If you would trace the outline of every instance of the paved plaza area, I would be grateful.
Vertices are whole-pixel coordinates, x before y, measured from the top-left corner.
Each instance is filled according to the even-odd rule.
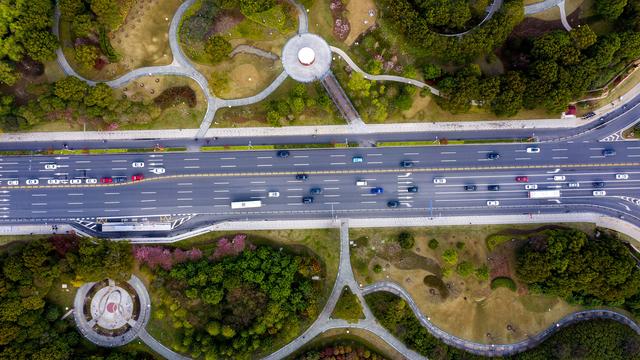
[[[297,34],[287,42],[284,47],[282,53],[282,62],[286,73],[292,78],[297,81],[307,83],[322,79],[329,71],[332,59],[331,49],[325,40],[317,35],[309,33]]]

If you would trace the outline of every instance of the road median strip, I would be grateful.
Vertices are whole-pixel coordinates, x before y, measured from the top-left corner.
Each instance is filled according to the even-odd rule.
[[[313,149],[358,147],[357,143],[349,142],[351,143],[314,143],[286,144],[264,145],[231,145],[209,146],[203,146],[199,149],[202,151],[230,151],[275,150]]]
[[[502,139],[480,139],[458,140],[444,140],[435,141],[431,140],[425,141],[388,141],[376,142],[376,147],[395,147],[418,146],[439,146],[454,145],[477,144],[487,144],[510,143],[528,143],[527,139],[509,138]]]
[[[161,152],[178,152],[187,151],[186,147],[173,147],[169,148],[129,148],[131,149],[123,148],[99,149],[76,149],[68,150],[64,149],[58,150],[39,150],[31,151],[27,150],[7,151],[0,151],[0,156],[19,156],[23,155],[28,156],[45,155],[85,155],[108,154],[136,153]]]

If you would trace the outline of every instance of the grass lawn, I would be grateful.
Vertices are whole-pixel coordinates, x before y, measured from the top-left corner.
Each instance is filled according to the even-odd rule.
[[[466,339],[486,343],[505,343],[516,342],[542,330],[569,313],[581,309],[554,297],[529,294],[523,284],[518,283],[518,291],[514,292],[506,288],[491,289],[489,280],[500,275],[515,278],[515,249],[521,242],[507,242],[492,252],[488,251],[485,240],[491,234],[534,230],[540,228],[540,224],[525,225],[501,225],[390,229],[385,228],[351,229],[350,238],[357,243],[351,254],[351,261],[357,281],[364,284],[387,279],[396,281],[407,289],[423,312],[438,326],[448,332]],[[459,263],[467,260],[476,269],[486,265],[489,269],[490,279],[479,280],[474,274],[464,277],[456,273],[456,265],[447,265],[442,257],[443,251],[456,248]],[[403,250],[396,243],[397,236],[402,230],[411,232],[415,238],[415,245],[412,250]],[[592,224],[566,224],[571,227],[593,234],[596,227]],[[432,239],[436,239],[438,246],[434,249]]]
[[[637,85],[640,84],[640,70],[636,70],[633,74],[622,83],[613,91],[611,91],[607,97],[592,103],[585,107],[580,106],[578,109],[581,113],[585,113],[599,108],[605,106],[610,105],[614,102],[617,102],[620,96],[624,95]]]
[[[92,80],[109,80],[117,78],[130,71],[138,68],[148,66],[167,65],[172,62],[172,56],[168,36],[169,25],[174,14],[182,2],[181,0],[152,0],[148,1],[136,1],[130,11],[124,24],[110,35],[110,42],[121,58],[119,62],[108,64],[101,70],[81,68],[75,60],[75,51],[71,42],[70,23],[65,21],[60,21],[60,38],[65,56],[70,65],[81,75]]]
[[[350,23],[351,29],[349,34],[344,42],[350,47],[358,37],[376,23],[378,11],[374,0],[350,0],[346,6],[346,17]],[[374,16],[369,15],[369,10],[374,10]]]
[[[286,358],[290,360],[294,359],[298,359],[301,354],[308,350],[317,349],[321,347],[338,343],[343,344],[360,344],[390,360],[404,360],[405,358],[391,346],[378,337],[365,330],[357,329],[331,329],[319,335],[299,350],[295,352],[290,356]]]
[[[360,319],[364,319],[364,314],[362,309],[362,305],[356,295],[352,293],[349,287],[343,287],[341,295],[331,315],[331,318],[336,319],[343,319],[350,323],[356,323]]]
[[[282,230],[241,232],[248,235],[248,241],[255,244],[263,244],[278,247],[285,247],[294,253],[307,254],[315,254],[321,261],[326,272],[323,289],[322,297],[318,302],[321,310],[330,294],[337,274],[339,259],[339,233],[337,229],[315,229],[313,230]],[[223,236],[238,234],[238,231],[229,231],[227,232],[214,232],[205,234],[172,244],[163,244],[163,246],[171,246],[186,249],[197,247],[207,254],[215,249],[216,241]],[[173,336],[174,332],[169,321],[160,321],[152,317],[146,329],[164,345],[170,346],[173,342]],[[160,301],[150,285],[153,277],[147,269],[135,269],[136,276],[137,274],[149,289],[151,298],[153,315],[153,304]],[[265,354],[271,353],[286,343],[276,341],[271,348],[260,350]],[[300,332],[312,324],[313,319],[300,325]]]

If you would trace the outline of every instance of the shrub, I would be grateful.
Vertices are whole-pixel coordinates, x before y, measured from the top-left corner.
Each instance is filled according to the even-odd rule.
[[[484,265],[480,267],[475,269],[475,276],[480,280],[484,281],[488,280],[489,276],[489,273],[487,265]]]
[[[473,266],[470,262],[466,261],[464,261],[457,265],[456,271],[460,276],[464,277],[468,277],[474,271]]]
[[[172,87],[164,90],[161,94],[154,98],[154,103],[162,109],[165,109],[182,103],[186,103],[189,107],[193,108],[197,103],[196,93],[191,87],[187,86],[179,86],[175,87]]]
[[[415,240],[412,234],[408,232],[404,231],[398,235],[398,242],[403,249],[410,249],[414,246],[415,242]]]
[[[373,267],[373,271],[376,273],[380,273],[382,270],[382,266],[379,264],[375,264]]]
[[[459,250],[463,250],[465,247],[465,243],[461,242],[457,242],[456,244],[456,248]]]
[[[439,242],[435,239],[431,239],[428,244],[428,247],[433,250],[437,249],[439,245]]]
[[[331,316],[333,318],[338,318],[346,320],[351,323],[356,322],[360,319],[363,319],[364,317],[362,310],[362,306],[359,300],[356,295],[352,293],[348,287],[344,287],[341,296],[338,300]]]
[[[219,35],[215,35],[210,37],[207,41],[205,45],[205,51],[209,57],[209,60],[214,64],[220,63],[228,57],[232,50],[232,44],[223,37]]]
[[[507,277],[497,277],[492,280],[491,285],[491,289],[496,289],[500,287],[504,287],[509,289],[515,292],[517,288],[516,284],[515,283],[511,278]]]
[[[493,251],[499,245],[512,239],[513,237],[512,235],[496,234],[492,234],[486,238],[486,244],[487,248],[489,251]]]
[[[454,249],[448,249],[443,252],[442,257],[444,262],[450,265],[454,265],[458,263],[458,252]]]

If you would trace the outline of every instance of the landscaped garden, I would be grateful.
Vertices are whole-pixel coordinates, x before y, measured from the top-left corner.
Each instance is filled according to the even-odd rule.
[[[537,262],[526,262],[518,257],[518,251],[531,239],[546,239],[553,236],[546,229],[554,229],[537,225],[517,226],[498,226],[448,227],[396,229],[352,229],[350,236],[356,244],[351,253],[351,259],[357,281],[364,285],[381,280],[393,280],[405,288],[425,315],[437,326],[450,333],[463,338],[484,343],[507,343],[519,341],[546,328],[565,315],[592,305],[624,306],[628,311],[636,311],[638,290],[634,282],[625,285],[629,292],[614,298],[595,300],[584,287],[563,293],[531,275],[541,269],[530,270]],[[616,261],[622,278],[632,281],[636,275],[629,273],[628,259],[624,258]],[[566,226],[579,229],[593,238],[596,234],[595,228],[590,224],[572,224]],[[552,278],[563,279],[569,273],[558,274],[550,270],[538,274],[552,274]],[[603,242],[615,235],[601,233]],[[586,283],[589,288],[597,288],[592,283]],[[580,249],[588,254],[594,250]],[[581,252],[582,257],[589,257]]]

